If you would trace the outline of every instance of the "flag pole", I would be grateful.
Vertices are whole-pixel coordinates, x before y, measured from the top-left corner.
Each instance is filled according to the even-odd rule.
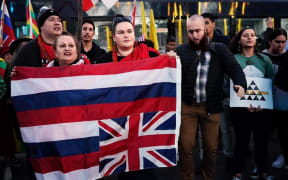
[[[78,5],[78,24],[77,33],[77,37],[79,45],[78,48],[79,46],[78,54],[82,53],[81,52],[81,32],[83,20],[83,0],[79,0]]]
[[[2,47],[3,38],[4,24],[4,19],[5,11],[4,13],[5,9],[5,2],[6,4],[5,0],[3,0],[2,3],[1,10],[2,8],[1,19],[1,28],[2,28],[0,36],[0,47]]]

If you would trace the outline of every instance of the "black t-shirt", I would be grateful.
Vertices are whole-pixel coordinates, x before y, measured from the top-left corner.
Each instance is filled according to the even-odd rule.
[[[106,52],[105,50],[101,48],[97,45],[94,43],[92,43],[92,47],[89,52],[84,51],[83,46],[81,49],[81,53],[86,55],[89,59],[91,64],[97,64],[101,56],[105,54]]]

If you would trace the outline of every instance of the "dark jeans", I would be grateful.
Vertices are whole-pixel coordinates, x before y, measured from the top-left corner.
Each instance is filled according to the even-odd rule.
[[[249,142],[253,133],[254,148],[254,152],[255,162],[259,172],[268,172],[269,167],[268,162],[268,138],[271,126],[271,112],[267,111],[254,112],[250,112],[245,108],[232,108],[230,116],[233,122],[235,134],[235,147],[233,169],[233,173],[242,173],[244,168],[245,162],[249,153]]]

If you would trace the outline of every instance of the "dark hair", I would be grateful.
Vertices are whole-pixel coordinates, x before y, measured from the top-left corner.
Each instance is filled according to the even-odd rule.
[[[166,40],[166,44],[168,44],[170,42],[176,42],[176,40],[175,36],[168,36]]]
[[[244,28],[237,33],[232,39],[229,45],[229,47],[233,54],[241,53],[241,48],[239,48],[240,44],[240,40],[242,35],[245,30],[250,29],[251,29],[256,33],[254,29],[250,27],[246,27],[248,28]]]
[[[63,31],[61,35],[57,37],[54,43],[53,44],[53,48],[55,52],[56,48],[56,47],[59,37],[64,36],[68,36],[72,37],[75,43],[77,52],[77,58],[80,58],[80,54],[78,54],[79,52],[79,47],[80,49],[77,38],[71,33],[66,31]]]
[[[214,21],[218,18],[217,15],[210,13],[204,13],[201,15],[205,18],[209,18],[212,22],[216,22]]]
[[[242,35],[245,30],[252,29],[255,33],[256,34],[255,30],[251,27],[246,27],[248,28],[244,28],[237,33],[232,39],[229,45],[229,47],[232,53],[234,54],[241,53],[242,49],[242,47],[240,43],[240,40]],[[258,49],[255,43],[254,51],[255,55],[262,60],[266,62],[266,61],[262,55],[258,52]]]
[[[271,41],[278,37],[278,36],[283,35],[286,37],[286,41],[287,39],[287,33],[284,29],[280,28],[278,28],[274,30],[273,31],[270,36],[269,41]]]
[[[94,21],[88,20],[84,20],[82,24],[82,26],[86,23],[91,24],[93,27],[94,32],[95,30],[95,26],[93,22]]]
[[[130,18],[121,14],[118,14],[114,16],[112,23],[112,34],[115,34],[115,32],[117,24],[121,23],[122,22],[129,22],[132,26],[132,23],[130,19],[128,19]]]

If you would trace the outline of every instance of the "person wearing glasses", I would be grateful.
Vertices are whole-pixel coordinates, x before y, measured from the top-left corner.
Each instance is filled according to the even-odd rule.
[[[272,60],[275,77],[274,85],[274,104],[273,119],[273,123],[277,131],[280,142],[282,152],[272,164],[272,168],[284,168],[288,169],[288,145],[287,141],[288,135],[288,127],[286,122],[285,117],[287,117],[288,89],[287,82],[286,78],[288,77],[288,53],[285,48],[287,40],[287,33],[283,28],[279,28],[274,30],[271,34],[269,41],[269,45],[270,45],[269,49],[264,49],[263,53],[270,57],[271,61]]]
[[[250,178],[259,178],[268,179],[272,177],[268,175],[269,166],[268,165],[268,140],[271,124],[271,116],[270,112],[261,108],[262,106],[254,107],[250,104],[250,108],[231,108],[230,117],[233,122],[235,134],[235,144],[233,172],[234,174],[233,180],[241,180],[243,171],[245,166],[245,161],[249,152],[249,147],[251,135],[253,134],[254,146],[255,144],[254,153],[256,166],[257,167],[250,172]],[[256,34],[254,29],[250,28],[245,28],[235,35],[231,41],[230,48],[235,55],[236,59],[243,69],[246,77],[255,77],[273,79],[273,72],[272,63],[269,57],[256,51]]]
[[[135,39],[135,30],[131,21],[129,18],[124,16],[120,14],[117,14],[114,18],[112,22],[112,33],[114,44],[112,51],[109,52],[105,54],[101,57],[99,61],[100,63],[111,62],[129,61],[136,60],[145,59],[157,56],[161,54],[156,50],[151,47],[149,47],[144,43],[138,44],[138,43]]]
[[[222,102],[223,98],[223,82],[225,73],[233,80],[238,96],[243,98],[246,87],[246,80],[242,69],[227,46],[221,43],[215,43],[209,40],[205,28],[205,21],[203,17],[198,15],[192,15],[187,22],[187,30],[188,42],[176,48],[176,53],[180,58],[182,66],[182,92],[181,121],[179,143],[179,150],[181,174],[184,180],[194,180],[194,155],[193,151],[195,146],[195,140],[198,124],[200,124],[201,131],[203,139],[204,155],[201,165],[202,180],[213,180],[216,169],[216,164],[218,141],[220,114],[223,110]]]
[[[126,61],[131,61],[145,59],[152,57],[155,57],[161,55],[158,51],[148,46],[144,43],[138,43],[135,39],[135,30],[131,21],[128,17],[121,15],[123,14],[118,14],[113,18],[112,25],[112,33],[114,44],[112,51],[108,52],[101,57],[99,63],[103,63],[112,62],[116,63]],[[154,174],[153,170],[149,169],[138,171],[132,171],[124,173],[121,173],[117,175],[118,180],[155,180],[156,178],[155,174]]]

